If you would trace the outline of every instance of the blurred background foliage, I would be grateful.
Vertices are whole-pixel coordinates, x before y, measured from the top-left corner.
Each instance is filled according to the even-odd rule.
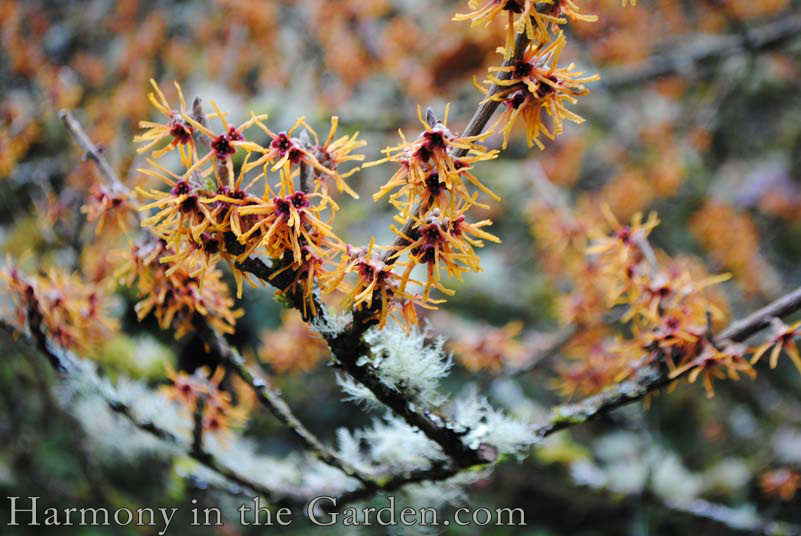
[[[559,400],[560,363],[570,363],[570,345],[534,364],[528,362],[560,332],[559,288],[531,231],[545,179],[558,197],[582,212],[595,212],[605,202],[622,222],[638,211],[657,210],[663,222],[652,235],[654,245],[713,272],[732,272],[721,297],[733,319],[801,283],[801,39],[792,31],[766,46],[752,46],[748,32],[784,24],[801,16],[798,0],[641,0],[636,7],[621,7],[619,0],[584,0],[581,10],[599,15],[599,22],[571,24],[567,57],[602,78],[576,108],[588,122],[571,126],[543,151],[528,149],[518,134],[500,160],[479,164],[480,177],[504,199],[486,211],[503,243],[482,250],[483,273],[468,275],[444,308],[428,316],[432,333],[448,337],[458,365],[445,386],[455,393],[474,381],[490,391],[492,399],[516,414],[535,415]],[[90,281],[110,269],[111,243],[89,241],[93,231],[80,208],[98,174],[81,156],[58,119],[58,109],[72,108],[126,183],[136,186],[142,161],[131,141],[139,121],[153,116],[146,97],[151,77],[173,98],[176,79],[187,96],[215,100],[239,123],[251,111],[270,114],[272,126],[288,128],[300,114],[322,133],[333,113],[347,132],[363,132],[368,162],[395,139],[397,127],[414,133],[418,103],[440,112],[449,101],[451,126],[463,127],[480,98],[470,80],[500,60],[494,49],[504,38],[503,24],[474,28],[450,20],[467,2],[406,0],[36,1],[1,0],[0,90],[0,250],[30,272],[50,267],[79,272]],[[699,385],[688,385],[544,442],[523,465],[507,464],[469,492],[473,506],[525,508],[527,528],[447,528],[447,534],[666,534],[752,532],[757,516],[801,523],[801,494],[795,494],[801,462],[801,379],[786,362],[754,379],[719,384],[715,398],[706,401]],[[185,517],[192,498],[214,507],[232,501],[164,456],[97,457],[81,420],[101,417],[65,411],[54,390],[55,378],[38,358],[4,338],[0,378],[0,488],[3,496],[42,496],[53,507],[178,506]],[[246,292],[232,342],[270,371],[297,414],[321,438],[333,442],[336,427],[367,425],[367,417],[344,400],[325,361],[326,351],[297,334],[305,328],[264,290]],[[190,371],[204,363],[202,344],[190,334],[177,342],[151,320],[136,321],[133,295],[121,288],[115,306],[123,332],[99,349],[94,357],[109,377],[128,376],[156,387],[165,383],[164,364]],[[350,180],[362,200],[342,200],[337,230],[349,242],[390,241],[391,206],[368,201],[387,177],[387,168],[365,169]],[[257,412],[244,431],[263,451],[281,455],[297,446],[272,417]],[[133,534],[133,528],[75,528],[74,534]],[[509,361],[524,368],[512,383],[504,372]],[[235,523],[206,533],[249,533]],[[2,533],[39,534],[37,528],[6,527]],[[189,521],[175,517],[175,533],[185,533]],[[720,39],[735,39],[740,46],[715,48]],[[699,513],[675,506],[696,500]],[[304,533],[309,527],[298,519],[291,530]],[[721,507],[719,521],[705,504]]]

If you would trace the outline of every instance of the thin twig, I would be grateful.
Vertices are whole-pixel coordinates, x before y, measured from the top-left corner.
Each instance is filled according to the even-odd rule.
[[[289,428],[311,453],[327,464],[337,468],[347,475],[369,484],[373,481],[370,476],[364,474],[327,447],[298,420],[287,404],[275,390],[265,381],[258,377],[246,364],[244,359],[238,351],[226,343],[221,335],[212,330],[205,324],[198,326],[198,332],[201,337],[222,360],[225,366],[234,371],[256,394],[261,404],[265,406],[280,422]]]
[[[342,366],[353,378],[367,387],[380,402],[389,407],[409,424],[419,429],[430,439],[437,443],[457,467],[464,467],[493,462],[497,453],[486,445],[473,449],[465,445],[458,431],[459,427],[448,421],[444,417],[417,410],[411,406],[403,394],[390,388],[367,367],[358,363],[358,358],[369,353],[369,349],[362,339],[363,332],[375,321],[369,315],[359,311],[354,311],[354,319],[350,326],[338,335],[327,335],[326,338],[334,355]],[[481,134],[500,103],[486,98],[473,115],[462,136],[472,136]],[[407,244],[404,236],[414,237],[414,221],[411,217],[404,225],[394,245],[383,257],[383,262],[390,264],[395,261],[391,257],[398,247],[403,247]],[[528,38],[524,32],[517,35],[515,42],[515,51],[511,58],[504,63],[504,67],[510,65],[520,57],[528,44]],[[501,71],[499,78],[507,78],[511,73]],[[418,214],[423,207],[418,205],[411,214]],[[463,151],[455,151],[453,157],[463,156]],[[490,89],[490,95],[498,90],[494,84]]]
[[[60,118],[71,135],[76,142],[83,150],[86,158],[93,160],[106,181],[122,191],[128,191],[127,187],[121,182],[118,176],[100,150],[90,139],[78,121],[69,110],[63,109],[59,113]]]
[[[60,118],[76,143],[83,149],[85,156],[94,162],[107,184],[117,191],[133,199],[133,193],[130,188],[122,182],[119,176],[114,170],[99,148],[94,144],[80,123],[70,110],[62,109],[59,113]],[[132,211],[136,222],[141,224],[141,216],[138,210]]]
[[[464,444],[456,426],[439,416],[430,415],[411,406],[403,394],[388,387],[371,371],[365,366],[357,363],[358,358],[369,353],[369,349],[362,339],[362,335],[374,321],[369,313],[354,310],[354,320],[345,330],[336,335],[328,334],[326,339],[334,355],[345,370],[355,379],[367,387],[380,402],[389,407],[399,415],[409,424],[419,429],[428,437],[440,445],[444,452],[452,458],[457,466],[464,467],[495,461],[487,457],[490,449],[471,449]],[[250,258],[236,264],[237,268],[250,273],[279,289],[287,288],[281,281],[287,278],[287,284],[291,282],[293,276],[288,269],[276,277],[272,277],[277,269],[266,264],[258,259]],[[469,122],[463,136],[480,134],[499,105],[497,101],[485,100],[478,108]],[[504,66],[509,65],[520,56],[529,42],[524,32],[517,36],[515,43],[515,54],[512,59],[505,61]],[[405,224],[401,233],[411,237],[414,222],[411,218]],[[384,257],[384,262],[391,264],[391,249]],[[325,307],[318,306],[318,316],[325,316]],[[405,245],[405,239],[399,238],[395,245]],[[510,76],[505,72],[501,72],[500,77]],[[491,91],[498,90],[494,85]],[[455,156],[462,154],[457,152]]]
[[[729,339],[735,342],[741,342],[745,340],[755,333],[768,326],[774,317],[784,317],[800,309],[801,309],[801,287],[800,287],[765,306],[743,319],[733,323],[727,328],[717,335],[718,340],[724,340]]]
[[[408,424],[421,430],[428,438],[437,443],[457,467],[467,467],[494,462],[497,452],[485,444],[474,450],[463,443],[460,428],[443,417],[411,406],[403,393],[389,387],[368,367],[358,362],[359,358],[370,353],[370,349],[362,340],[363,333],[376,322],[373,310],[355,310],[353,314],[353,321],[339,334],[327,333],[325,337],[334,356],[345,371],[370,390],[379,401],[404,419]],[[237,268],[250,273],[279,289],[286,289],[295,277],[289,269],[274,276],[280,265],[269,266],[258,259],[250,258],[236,264]],[[499,105],[497,101],[485,98],[473,115],[464,132],[464,136],[478,135],[482,132]],[[514,55],[502,65],[509,66],[520,57],[528,44],[528,39],[524,31],[516,37]],[[407,243],[403,235],[413,237],[414,220],[410,218],[405,224],[395,245],[402,247]],[[318,318],[325,320],[325,308],[315,301]],[[384,256],[383,261],[388,264],[394,262],[390,257],[395,249],[391,249]],[[501,72],[499,77],[503,79],[512,74],[508,72]],[[494,84],[490,89],[490,95],[498,90]],[[454,151],[455,158],[464,154],[460,151]],[[417,207],[412,213],[417,214],[421,207]],[[296,306],[303,302],[295,300]]]

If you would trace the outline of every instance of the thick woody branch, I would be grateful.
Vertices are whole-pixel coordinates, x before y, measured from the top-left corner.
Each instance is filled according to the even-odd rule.
[[[450,457],[456,466],[465,467],[494,462],[497,455],[494,448],[481,444],[478,449],[471,449],[462,440],[463,431],[454,423],[423,408],[417,409],[404,394],[389,387],[373,372],[366,366],[358,364],[359,357],[371,353],[368,345],[362,340],[363,324],[354,320],[353,326],[337,335],[326,334],[326,339],[332,351],[341,365],[349,375],[369,389],[378,400],[404,419],[410,425],[417,428],[440,446],[444,453]]]
[[[464,444],[459,427],[440,416],[416,409],[403,394],[390,388],[366,366],[357,364],[359,357],[370,354],[370,348],[362,341],[362,335],[375,321],[373,311],[354,311],[352,323],[337,335],[326,334],[326,339],[332,352],[341,366],[356,380],[366,386],[380,402],[390,408],[410,425],[420,429],[428,438],[437,443],[458,468],[493,462],[497,454],[489,445],[483,445],[477,449],[471,449]],[[237,263],[237,268],[250,273],[281,290],[287,288],[294,275],[288,270],[274,277],[272,276],[280,267],[277,263],[271,267],[255,257]],[[481,134],[500,103],[487,99],[478,107],[462,135],[469,136]],[[525,33],[518,34],[515,43],[515,54],[503,64],[509,66],[520,57],[528,44],[528,39]],[[402,234],[413,236],[414,221],[410,219],[403,227]],[[236,254],[238,246],[233,239],[225,241],[229,252]],[[319,317],[324,317],[326,309],[315,302]],[[394,250],[390,250],[382,260],[390,265],[393,261],[389,257]],[[405,239],[399,237],[394,245],[402,247],[406,244]],[[500,78],[508,77],[510,73],[501,71]],[[493,85],[489,93],[497,92],[497,87]],[[454,157],[462,156],[462,152],[456,151]],[[418,213],[421,207],[417,207],[413,213]]]
[[[635,402],[676,380],[669,378],[668,371],[663,368],[649,366],[642,369],[631,379],[612,386],[604,392],[576,403],[561,405],[551,410],[550,415],[545,422],[535,428],[534,433],[540,440],[558,431],[585,423],[597,417],[627,404]],[[768,326],[770,318],[787,316],[801,309],[801,286],[785,296],[774,301],[744,319],[735,322],[717,335],[716,339],[720,341],[727,339],[736,342],[742,342],[752,335]],[[446,480],[459,472],[459,467],[447,462],[439,466],[389,477],[378,487],[365,486],[341,496],[337,501],[338,506],[345,503],[366,498],[380,492],[393,491],[411,483]]]
[[[493,462],[492,449],[469,449],[461,439],[462,435],[455,424],[449,422],[442,417],[414,407],[403,393],[389,387],[368,367],[357,363],[359,358],[370,354],[370,348],[362,339],[363,334],[375,321],[369,313],[355,310],[353,320],[343,331],[335,334],[329,333],[323,334],[334,356],[343,369],[356,380],[369,389],[379,402],[390,408],[410,425],[419,429],[430,439],[437,443],[448,456],[460,467],[468,467],[473,465]],[[280,290],[286,288],[292,281],[293,275],[289,269],[275,276],[276,266],[270,266],[256,258],[249,258],[237,264],[237,268],[247,271]],[[325,323],[327,314],[324,305],[315,300],[318,320]],[[303,298],[299,297],[295,302],[297,307]],[[231,238],[228,242],[235,242],[235,238]]]
[[[388,387],[366,367],[357,364],[358,357],[369,354],[369,349],[362,339],[362,335],[369,325],[355,311],[353,323],[339,335],[327,337],[327,341],[338,361],[352,377],[367,387],[380,402],[389,407],[409,424],[419,429],[430,439],[436,442],[451,459],[457,467],[468,467],[474,465],[493,462],[497,454],[494,449],[488,445],[483,445],[476,449],[468,448],[462,440],[458,427],[439,416],[416,410],[402,394]],[[499,104],[497,101],[485,100],[474,113],[462,136],[474,136],[482,133]],[[517,35],[514,54],[503,66],[509,66],[522,55],[528,43],[528,38],[524,32]],[[394,246],[401,247],[407,245],[403,235],[412,237],[414,233],[414,221],[410,218],[404,225]],[[390,250],[384,255],[383,262],[390,264],[394,261],[390,257],[395,250]],[[500,72],[500,78],[508,77],[512,73]],[[412,213],[417,214],[424,206],[417,206]],[[455,151],[454,157],[463,156],[463,151]],[[490,94],[498,90],[493,84]]]
[[[284,424],[322,461],[361,481],[361,487],[340,497],[339,504],[367,498],[379,492],[397,490],[407,484],[429,480],[445,480],[467,467],[494,462],[496,455],[493,448],[486,445],[471,450],[462,440],[463,431],[439,415],[412,406],[405,394],[389,387],[369,367],[358,364],[359,357],[370,354],[370,348],[363,340],[362,335],[375,322],[374,311],[355,311],[352,323],[339,333],[326,333],[325,337],[340,366],[356,380],[368,388],[378,400],[439,445],[450,460],[435,467],[376,478],[363,474],[321,443],[292,413],[287,403],[246,365],[242,356],[205,322],[199,322],[198,331],[203,339],[231,370],[237,373],[256,393],[261,403]],[[621,86],[680,70],[688,63],[696,63],[737,51],[774,46],[801,32],[801,17],[792,17],[771,25],[748,31],[741,36],[725,37],[693,50],[681,57],[674,55],[654,59],[648,64],[633,70],[608,73],[604,84],[608,87]],[[665,368],[657,364],[644,367],[631,379],[578,403],[561,405],[553,409],[547,421],[535,428],[535,436],[543,438],[557,431],[585,422],[621,406],[638,400],[673,381]],[[716,340],[742,341],[767,326],[771,318],[785,316],[801,308],[801,287],[746,318],[734,323],[717,335]],[[266,489],[225,467],[209,453],[203,450],[201,434],[197,433],[189,455],[230,480],[263,495],[275,504],[300,504],[304,499],[291,492]],[[63,110],[60,116],[66,127],[89,159],[94,161],[103,177],[116,188],[128,191],[99,149],[95,146],[69,111]],[[280,261],[270,266],[253,256],[238,263],[237,267],[282,290],[288,287],[294,275],[290,269],[273,276],[281,266]],[[171,443],[182,443],[171,433],[150,422],[139,422],[131,408],[118,399],[111,398],[106,401],[111,409],[127,418],[134,426]],[[32,316],[29,320],[34,346],[63,374],[69,374],[69,359],[62,357],[50,347],[38,321]],[[474,136],[482,133],[501,103],[486,98],[472,116],[462,136]],[[516,37],[514,55],[502,65],[509,66],[520,57],[529,41],[523,32]],[[410,219],[401,230],[401,235],[414,237],[414,221]],[[308,190],[308,169],[301,168],[301,189]],[[202,111],[198,100],[193,106],[194,117],[202,122]],[[325,308],[316,300],[318,319],[325,321]],[[230,253],[237,254],[235,241],[226,244]],[[399,237],[394,245],[404,247],[406,239]],[[383,259],[391,265],[393,249]],[[499,78],[508,78],[512,73],[500,71]],[[14,331],[7,324],[0,323],[4,331]],[[465,150],[453,152],[454,157],[464,156]],[[488,92],[492,96],[498,89],[494,84]],[[416,214],[425,207],[418,206],[412,213]],[[301,299],[290,296],[299,306]]]
[[[111,390],[106,389],[101,395],[110,409],[130,422],[134,427],[178,448],[187,455],[234,483],[261,495],[273,505],[301,508],[310,498],[288,490],[274,490],[255,483],[224,465],[212,454],[202,448],[202,424],[198,427],[202,409],[194,414],[195,425],[192,444],[187,445],[171,432],[150,421],[137,417],[133,409]],[[363,477],[355,470],[347,471],[348,464],[320,444],[320,450],[314,453],[324,462],[339,467],[348,474],[362,481],[362,486],[353,491],[342,494],[337,500],[338,507],[355,501],[367,499],[378,493],[395,491],[409,484],[427,481],[442,481],[455,475],[462,469],[448,462],[433,466],[396,474],[382,475],[372,478]],[[26,343],[24,349],[31,349],[48,359],[54,369],[66,377],[78,372],[77,358],[67,352],[51,347],[44,333],[38,332],[45,344],[41,347],[37,337],[28,337],[0,319],[0,329],[9,337]],[[246,382],[258,389],[259,400],[270,399],[270,403],[278,406],[285,405],[266,385],[260,386],[260,380],[251,376],[240,355],[237,353],[227,358],[235,372],[244,374]],[[298,429],[306,430],[287,410],[285,424],[299,435]],[[303,440],[312,444],[318,440],[312,436]],[[314,451],[314,445],[306,445]],[[325,458],[332,455],[335,460]]]
[[[342,331],[336,334],[324,333],[325,338],[334,356],[342,368],[356,380],[368,388],[377,399],[400,416],[410,425],[419,429],[430,439],[438,444],[447,455],[451,457],[456,465],[463,467],[492,462],[496,459],[492,454],[492,449],[471,449],[464,444],[457,426],[442,417],[414,407],[403,393],[390,388],[371,370],[366,366],[358,364],[359,357],[370,355],[370,348],[362,339],[363,334],[375,321],[364,312],[356,311],[352,322]],[[238,268],[249,272],[279,289],[287,288],[292,279],[291,271],[287,270],[273,277],[276,269],[255,258],[250,258],[237,264]],[[320,303],[316,301],[317,320],[326,323],[326,308]]]

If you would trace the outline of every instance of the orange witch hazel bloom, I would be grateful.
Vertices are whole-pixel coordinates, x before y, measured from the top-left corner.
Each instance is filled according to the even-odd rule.
[[[536,1],[538,0],[469,0],[469,6],[474,11],[464,14],[456,14],[452,20],[457,21],[471,20],[471,26],[488,25],[497,17],[505,13],[507,19],[506,34],[506,40],[504,48],[504,59],[509,59],[512,55],[514,47],[514,35],[525,31],[529,40],[535,42],[544,42],[549,40],[547,27],[547,23],[561,24],[566,23],[564,19],[540,12],[536,9],[538,4],[553,4],[555,0]]]
[[[765,494],[778,496],[785,501],[789,501],[795,496],[798,489],[801,488],[801,475],[799,472],[789,468],[780,468],[764,472],[760,478],[760,486]]]
[[[399,292],[406,295],[408,283],[417,284],[410,279],[411,272],[419,264],[426,264],[428,275],[420,301],[429,306],[442,300],[431,300],[430,293],[433,287],[448,296],[454,293],[441,283],[441,271],[445,271],[449,277],[461,279],[461,274],[467,270],[480,271],[480,262],[473,249],[484,245],[483,239],[499,243],[498,238],[481,229],[491,224],[490,219],[472,223],[466,220],[466,211],[475,206],[489,208],[477,200],[479,193],[484,193],[493,199],[499,199],[470,172],[474,163],[495,158],[499,152],[488,149],[480,144],[491,132],[473,136],[459,136],[447,127],[448,107],[441,122],[429,108],[423,118],[422,108],[418,107],[418,117],[425,130],[413,141],[408,141],[400,131],[403,144],[385,149],[386,158],[366,165],[369,166],[391,161],[400,165],[399,169],[374,196],[376,200],[395,190],[389,197],[389,202],[399,210],[396,221],[410,224],[402,230],[392,225],[393,232],[399,236],[401,245],[392,246],[385,263],[390,271],[393,264],[406,267],[399,284]],[[406,306],[410,312],[414,308],[406,296]]]
[[[426,171],[425,180],[421,183],[410,179],[408,166],[402,162],[399,171],[373,196],[375,201],[397,188],[389,197],[389,201],[399,212],[398,219],[404,221],[413,217],[418,217],[427,210],[437,209],[446,214],[454,212],[456,203],[488,209],[488,205],[477,201],[477,197],[469,192],[468,185],[482,192],[495,201],[501,198],[480,182],[472,172],[474,163],[494,158],[496,154],[493,150],[489,152],[469,155],[454,160],[454,166],[457,171],[454,181],[450,190],[436,169]],[[419,204],[422,212],[413,216],[411,210]]]
[[[139,171],[166,184],[169,189],[137,189],[139,194],[153,200],[139,209],[156,211],[142,222],[158,237],[164,241],[166,250],[158,262],[169,264],[168,277],[180,269],[198,280],[201,290],[208,270],[223,259],[231,266],[237,285],[237,295],[241,297],[243,280],[255,285],[235,264],[262,248],[272,259],[278,259],[285,265],[272,274],[274,278],[290,268],[293,272],[292,282],[280,291],[290,293],[302,288],[304,315],[307,308],[316,313],[312,296],[314,281],[324,272],[323,267],[345,245],[333,234],[330,223],[338,206],[328,194],[327,180],[332,179],[339,190],[356,195],[343,181],[352,171],[339,169],[346,163],[363,159],[353,151],[365,144],[355,134],[336,137],[338,118],[332,118],[329,134],[322,144],[302,117],[287,132],[275,133],[261,121],[267,117],[251,115],[251,119],[238,126],[231,125],[212,101],[215,112],[207,117],[220,119],[224,132],[216,137],[205,122],[182,113],[183,120],[200,136],[195,145],[207,144],[209,150],[202,158],[192,153],[192,163],[179,175],[149,159],[149,167]],[[266,148],[245,139],[244,131],[255,124],[273,139]],[[241,149],[247,153],[236,174],[231,156]],[[267,178],[270,171],[278,171],[281,177],[276,193]],[[311,171],[305,185],[300,178],[303,164]],[[258,181],[264,183],[264,193],[255,194],[251,191]],[[291,136],[299,126],[305,127],[299,138]],[[239,246],[229,246],[232,236]],[[307,132],[311,132],[315,143],[311,141]]]
[[[574,363],[557,365],[556,370],[560,377],[554,383],[563,396],[570,397],[577,393],[587,396],[595,394],[617,381],[626,367],[632,355],[636,355],[641,349],[637,342],[619,337],[606,337],[598,341],[594,340],[582,341],[580,337],[571,344],[566,351],[570,355],[571,351],[577,352],[579,357]]]
[[[338,191],[345,191],[354,198],[359,197],[343,180],[361,169],[357,166],[344,173],[339,173],[339,167],[346,162],[359,162],[364,160],[365,154],[352,153],[353,151],[367,145],[366,140],[357,140],[359,132],[348,135],[343,135],[335,139],[339,121],[338,116],[332,116],[329,133],[324,143],[320,143],[317,133],[304,120],[303,124],[307,131],[313,136],[315,143],[311,151],[323,168],[313,167],[316,180],[316,189],[321,189],[324,195],[328,194],[327,182],[326,178],[331,178],[335,181]]]
[[[739,344],[730,344],[719,349],[710,342],[706,342],[702,350],[696,356],[677,367],[673,368],[669,375],[670,379],[674,379],[688,372],[688,382],[693,383],[701,374],[708,399],[714,396],[713,378],[738,380],[740,371],[752,378],[756,377],[756,373],[745,358],[746,346]]]
[[[644,222],[642,213],[633,214],[630,225],[621,225],[605,203],[601,208],[605,218],[613,231],[611,236],[605,235],[595,236],[592,244],[586,250],[587,254],[600,256],[613,255],[620,261],[626,261],[633,257],[634,262],[639,262],[643,257],[642,246],[643,242],[660,223],[658,215],[654,212],[649,213],[648,217]]]
[[[428,298],[432,285],[445,294],[452,295],[453,291],[444,287],[440,281],[440,271],[444,269],[449,277],[461,280],[461,274],[467,270],[481,271],[480,261],[473,248],[483,246],[482,239],[500,243],[499,238],[480,229],[491,224],[491,220],[485,220],[475,223],[468,223],[464,216],[467,205],[455,214],[455,218],[441,217],[438,209],[433,209],[424,222],[419,221],[416,227],[418,231],[416,240],[404,235],[393,226],[393,231],[404,238],[407,244],[391,255],[390,259],[409,253],[409,259],[404,276],[405,280],[417,264],[427,264],[428,276],[423,294],[424,300]]]
[[[90,187],[89,196],[86,202],[81,208],[81,212],[85,213],[89,222],[97,221],[96,234],[100,235],[109,223],[114,225],[120,230],[124,231],[127,227],[128,219],[135,211],[128,193],[100,183],[95,183]]]
[[[261,120],[267,118],[266,114],[257,116],[253,113],[250,119],[237,126],[228,123],[224,113],[220,111],[215,102],[211,101],[212,106],[216,112],[208,115],[208,118],[217,118],[222,123],[223,131],[217,134],[198,121],[186,114],[182,114],[183,119],[193,126],[197,131],[208,137],[210,150],[203,156],[195,159],[185,172],[184,176],[188,177],[198,170],[200,177],[206,177],[213,172],[217,178],[218,185],[222,186],[226,184],[225,177],[218,176],[222,170],[226,169],[227,185],[232,188],[235,178],[232,157],[240,147],[249,152],[262,149],[257,144],[247,141],[244,134],[246,130]],[[215,165],[210,168],[203,169],[206,164],[213,161]]]
[[[272,366],[277,373],[296,373],[312,370],[320,361],[330,353],[328,346],[324,339],[307,325],[296,311],[285,311],[282,315],[282,325],[277,329],[264,332],[261,337],[262,343],[258,353],[262,361]]]
[[[332,150],[330,144],[334,134],[338,120],[332,120],[332,127],[329,138],[326,143],[328,150],[321,147],[312,148],[307,139],[307,133],[299,138],[292,137],[294,132],[299,126],[307,126],[303,117],[299,118],[289,130],[276,133],[267,127],[260,119],[254,116],[252,121],[272,139],[269,145],[263,148],[255,144],[250,144],[246,147],[252,151],[263,153],[256,160],[242,167],[244,172],[264,165],[266,174],[266,165],[275,162],[272,166],[271,171],[284,170],[282,178],[287,179],[291,178],[290,167],[302,163],[311,167],[320,176],[325,175],[333,178],[339,191],[344,191],[354,198],[358,198],[357,194],[348,186],[343,177],[336,169],[336,164],[349,160],[357,160],[363,158],[356,155],[349,155],[350,151],[363,145],[353,137],[337,140],[337,144]],[[325,158],[326,154],[331,167],[327,167],[318,161],[315,151]],[[332,160],[332,156],[341,158],[339,162]],[[284,182],[283,186],[288,186],[288,182]]]
[[[177,111],[171,108],[168,101],[155,81],[151,78],[150,83],[156,93],[149,93],[148,98],[155,108],[168,118],[168,122],[164,124],[147,121],[140,121],[139,126],[147,129],[145,133],[134,137],[134,142],[142,142],[146,144],[136,151],[141,154],[150,151],[153,158],[158,158],[177,148],[181,156],[181,160],[184,166],[189,167],[196,156],[195,142],[193,137],[194,129],[192,125],[183,118],[187,111],[185,100],[180,85],[175,81],[175,86],[179,96],[180,107]],[[170,143],[156,150],[155,145],[168,138]]]
[[[491,130],[479,135],[463,137],[451,131],[447,126],[448,106],[443,120],[437,119],[429,108],[424,119],[420,108],[418,105],[418,117],[424,128],[423,132],[413,141],[408,141],[401,130],[398,131],[403,143],[383,150],[386,155],[383,159],[365,164],[365,168],[390,161],[399,164],[400,168],[374,196],[375,201],[396,188],[401,188],[400,193],[391,197],[393,204],[400,203],[400,196],[407,197],[399,205],[407,208],[402,210],[401,220],[411,213],[411,207],[418,199],[422,200],[426,195],[420,192],[429,191],[435,198],[443,189],[456,194],[451,196],[452,203],[458,197],[472,202],[464,180],[492,197],[498,198],[465,169],[475,162],[497,158],[498,151],[491,151],[479,143],[491,135]],[[462,151],[466,153],[465,157],[455,158],[451,153],[456,151]]]
[[[482,370],[488,370],[495,374],[499,373],[506,367],[512,368],[524,361],[530,351],[517,339],[523,330],[523,323],[519,321],[513,321],[500,328],[484,326],[478,329],[470,329],[448,341],[448,347],[456,356],[458,361],[470,371],[475,372]]]
[[[245,243],[249,237],[258,231],[259,241],[256,245],[265,247],[268,255],[274,258],[281,258],[285,252],[291,252],[295,262],[299,263],[304,258],[301,249],[305,246],[319,254],[322,238],[338,241],[330,226],[321,219],[321,212],[325,210],[329,200],[324,194],[295,191],[291,180],[283,180],[288,188],[282,191],[283,195],[274,195],[270,189],[269,200],[265,200],[258,204],[248,204],[237,208],[239,217],[257,216],[257,221],[247,231],[233,229],[240,242]]]
[[[214,226],[215,220],[206,204],[201,202],[204,188],[198,181],[185,177],[181,177],[164,168],[151,159],[147,161],[153,169],[138,169],[141,173],[158,178],[169,186],[169,191],[153,190],[147,190],[137,187],[137,192],[143,197],[148,198],[153,201],[140,207],[139,211],[148,211],[152,209],[157,209],[156,213],[144,219],[142,225],[150,228],[159,236],[171,242],[170,237],[176,235],[188,235],[197,243],[202,233]]]
[[[212,327],[221,333],[229,334],[233,332],[236,319],[242,315],[242,311],[234,308],[234,302],[222,277],[222,272],[214,268],[209,268],[203,272],[205,281],[202,285],[200,279],[182,267],[173,270],[159,260],[171,254],[164,241],[152,237],[141,244],[134,245],[124,258],[124,262],[115,275],[124,283],[130,286],[136,283],[140,300],[135,306],[135,311],[140,321],[152,312],[162,329],[174,328],[176,338],[180,338],[193,329],[193,320],[196,313],[202,315]]]
[[[118,322],[109,316],[109,300],[105,293],[94,285],[85,283],[76,275],[70,275],[51,269],[41,275],[27,277],[9,263],[9,268],[5,269],[0,268],[0,295],[7,293],[10,297],[10,314],[19,329],[31,328],[28,322],[34,317],[38,317],[41,326],[50,338],[60,346],[86,353],[92,353],[115,334],[118,328]],[[5,305],[5,299],[0,304]]]
[[[535,144],[541,149],[545,148],[540,136],[552,140],[563,131],[563,121],[567,120],[580,124],[585,119],[566,108],[565,104],[575,104],[579,96],[587,95],[589,91],[583,84],[599,80],[599,74],[586,76],[571,63],[566,67],[559,67],[558,62],[566,41],[562,31],[553,41],[528,48],[521,59],[506,67],[491,67],[489,77],[477,88],[487,95],[485,102],[491,100],[501,102],[505,107],[492,128],[502,125],[504,135],[503,148],[507,146],[511,131],[518,118],[522,118],[526,129],[526,141],[530,148]],[[483,87],[497,85],[501,89],[490,95],[488,87]],[[499,78],[494,72],[509,73],[509,79]],[[544,124],[544,114],[550,118],[550,127]]]
[[[585,249],[594,268],[588,273],[593,277],[592,286],[604,295],[607,307],[629,306],[620,319],[631,335],[621,342],[635,346],[620,354],[611,346],[602,354],[584,351],[585,360],[562,373],[562,385],[575,387],[585,381],[592,385],[603,387],[627,377],[643,366],[651,365],[658,360],[664,360],[670,370],[669,379],[686,376],[691,383],[701,377],[708,396],[714,395],[713,379],[739,379],[741,374],[754,378],[755,372],[746,358],[747,348],[740,344],[725,343],[718,345],[710,338],[711,322],[725,318],[721,307],[717,306],[708,288],[729,278],[728,274],[709,276],[705,270],[657,254],[648,242],[648,236],[660,221],[654,212],[644,221],[642,214],[635,214],[629,225],[621,225],[606,206],[602,206],[612,235],[591,226],[588,235],[594,235],[594,242]],[[644,358],[633,363],[630,356],[644,351],[648,352]],[[603,370],[609,374],[598,375]]]
[[[574,21],[591,22],[597,22],[598,18],[596,15],[582,14],[580,9],[574,0],[558,0],[558,4],[556,10],[556,15],[565,15]]]
[[[232,229],[239,242],[249,244],[239,258],[246,257],[255,247],[263,247],[268,255],[283,262],[284,266],[273,272],[271,280],[287,270],[293,270],[293,280],[280,292],[293,293],[299,289],[302,296],[303,314],[307,316],[307,307],[315,316],[314,281],[325,274],[324,265],[332,261],[332,256],[344,249],[344,243],[334,234],[330,225],[323,221],[322,213],[331,201],[323,192],[306,193],[294,190],[291,181],[286,181],[290,189],[283,195],[274,195],[268,200],[249,203],[236,208],[237,222]],[[246,221],[250,227],[246,230],[242,229],[239,220]]]
[[[164,394],[169,398],[178,402],[188,408],[191,412],[195,411],[199,398],[204,395],[205,378],[202,378],[200,369],[197,370],[195,375],[190,375],[183,371],[177,372],[170,364],[166,364],[166,375],[173,385],[163,389]]]
[[[801,320],[789,326],[777,318],[773,318],[771,322],[773,330],[773,335],[769,340],[755,349],[752,358],[751,363],[756,364],[768,350],[772,348],[769,359],[770,367],[774,368],[777,366],[779,354],[783,351],[788,355],[797,369],[801,372],[801,355],[794,339],[801,336]]]
[[[347,309],[351,308],[370,313],[378,318],[379,328],[384,326],[390,313],[399,310],[401,319],[407,328],[417,324],[416,305],[431,309],[443,300],[426,299],[405,290],[408,285],[420,286],[420,282],[409,278],[408,272],[401,277],[393,272],[392,265],[384,262],[375,247],[373,238],[367,248],[357,248],[347,245],[340,264],[327,274],[322,286],[326,294],[341,289],[345,294],[340,307]],[[356,274],[356,284],[352,285],[344,279],[350,273]]]
[[[163,393],[169,398],[176,401],[192,413],[197,411],[198,405],[202,402],[202,417],[201,421],[204,431],[217,435],[222,439],[229,433],[231,427],[240,426],[245,422],[244,407],[233,406],[230,393],[221,389],[220,385],[227,371],[222,367],[217,367],[211,376],[208,367],[197,368],[191,375],[183,371],[177,372],[171,366],[167,365],[167,377],[172,381],[172,385],[161,389]]]

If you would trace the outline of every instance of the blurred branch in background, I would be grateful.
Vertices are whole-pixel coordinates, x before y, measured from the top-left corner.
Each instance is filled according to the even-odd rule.
[[[612,90],[635,86],[663,76],[674,74],[690,76],[700,64],[711,63],[724,60],[738,54],[750,54],[770,50],[797,38],[801,33],[801,15],[792,15],[771,23],[756,27],[744,28],[740,35],[719,36],[711,35],[692,38],[667,53],[652,57],[638,65],[605,69],[600,83],[607,89]]]

